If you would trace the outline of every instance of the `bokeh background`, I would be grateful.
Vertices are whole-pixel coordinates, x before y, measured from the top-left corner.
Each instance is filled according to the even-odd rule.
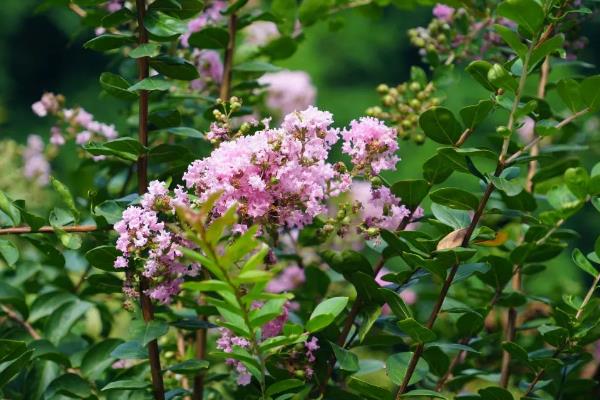
[[[31,112],[31,105],[45,91],[63,93],[71,105],[81,105],[101,121],[114,123],[123,136],[133,128],[125,121],[122,103],[100,95],[99,74],[112,68],[110,58],[82,48],[82,44],[94,35],[92,31],[80,29],[79,17],[64,8],[41,9],[37,0],[2,0],[0,15],[0,139],[11,138],[23,144],[29,134],[36,133],[47,139],[49,135],[49,121],[38,118]],[[431,8],[422,7],[409,11],[389,7],[379,12],[369,14],[355,10],[348,11],[329,23],[321,22],[305,30],[305,40],[293,57],[280,63],[285,68],[308,71],[318,91],[317,105],[333,113],[337,124],[342,125],[363,114],[367,107],[379,104],[375,88],[379,83],[398,84],[408,78],[411,65],[422,65],[417,50],[410,46],[406,32],[409,28],[427,25],[431,15]],[[529,282],[536,294],[550,296],[568,292],[577,292],[586,279],[570,261],[569,252],[565,251],[562,257],[547,267],[556,270],[556,274],[541,274],[544,280]],[[440,94],[446,98],[445,105],[457,112],[461,107],[475,102],[486,95],[470,78],[461,74],[460,65],[440,89]],[[595,67],[600,61],[600,25],[596,15],[584,27],[584,34],[590,38],[590,46],[580,54],[580,59],[591,65],[567,64],[553,71],[553,76],[560,76],[562,68],[576,68],[581,75],[599,73]],[[421,163],[433,154],[436,144],[429,142],[422,147],[407,141],[401,145],[400,154],[403,159],[394,178],[420,178]],[[571,221],[567,227],[574,228],[582,235],[576,245],[586,252],[592,249],[594,240],[600,233],[600,219],[597,212],[590,207]],[[75,158],[60,157],[53,167],[67,183],[77,184],[80,193],[93,188],[93,181]],[[599,130],[591,121],[586,128],[590,149],[582,162],[589,168],[600,160]],[[489,146],[494,128],[493,120],[482,128],[474,140]],[[478,191],[477,185],[463,175],[455,174],[451,183]],[[41,192],[41,203],[53,201]],[[505,120],[503,113],[496,113],[497,121]],[[7,176],[11,171],[2,170],[1,174]]]

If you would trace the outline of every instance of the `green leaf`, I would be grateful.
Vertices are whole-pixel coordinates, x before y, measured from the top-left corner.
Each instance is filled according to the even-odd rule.
[[[385,301],[396,316],[398,318],[402,320],[413,317],[410,310],[403,300],[399,294],[392,290],[385,288],[380,288],[378,289]]]
[[[502,177],[498,177],[492,174],[488,174],[487,177],[493,184],[496,188],[504,192],[509,196],[515,196],[522,192],[524,188],[521,184],[514,181],[506,179]]]
[[[496,87],[492,84],[488,78],[488,73],[493,65],[486,61],[481,60],[477,60],[470,63],[465,69],[472,77],[486,89],[495,93]]]
[[[91,384],[78,375],[71,373],[67,373],[57,378],[51,382],[45,392],[45,396],[49,396],[46,398],[52,398],[52,396],[60,397],[60,395],[66,395],[67,397],[84,398],[88,398],[92,392]]]
[[[298,10],[299,15],[299,19],[303,26],[308,26],[313,24],[320,18],[325,15],[330,7],[334,4],[334,0],[303,0]]]
[[[487,76],[489,80],[494,86],[499,87],[508,91],[516,92],[518,85],[517,81],[502,65],[498,64],[494,64],[490,69]]]
[[[271,4],[271,12],[278,18],[277,25],[281,33],[285,35],[291,35],[293,32],[296,19],[298,5],[296,0],[274,0]]]
[[[580,85],[581,98],[587,107],[593,112],[600,110],[600,75],[596,75],[587,78],[582,81]]]
[[[117,347],[124,342],[120,339],[106,339],[91,346],[87,351],[81,360],[80,371],[83,376],[89,379],[94,380],[99,379],[105,370],[111,367],[116,358],[110,355]]]
[[[512,400],[514,399],[512,395],[508,390],[498,387],[489,387],[482,389],[480,389],[478,393],[480,394],[482,400]]]
[[[335,297],[326,300],[318,304],[312,313],[306,325],[307,330],[312,333],[319,331],[331,324],[335,319],[345,308],[348,302],[348,297]]]
[[[502,38],[517,54],[523,61],[526,56],[528,50],[526,44],[522,43],[521,39],[517,33],[511,29],[506,26],[498,24],[494,24],[494,28],[496,31]],[[535,66],[535,63],[531,64]]]
[[[5,192],[0,191],[0,211],[4,212],[8,216],[12,222],[13,226],[18,226],[21,222],[21,214],[17,206],[15,206],[12,202],[4,193]]]
[[[411,210],[416,209],[429,192],[430,186],[425,180],[416,179],[418,180],[405,180],[394,183],[391,188],[391,192],[396,196],[400,198],[403,204]]]
[[[454,210],[445,206],[433,203],[431,207],[433,213],[437,220],[455,229],[456,230],[468,227],[471,221],[471,219],[468,212],[460,210]]]
[[[397,323],[398,327],[404,332],[410,336],[415,342],[420,343],[425,343],[433,341],[437,338],[436,334],[434,332],[422,325],[413,318],[407,318]]]
[[[513,342],[502,342],[502,348],[506,351],[516,360],[522,362],[529,362],[529,357],[527,352],[524,348],[517,344]]]
[[[394,398],[389,390],[385,389],[381,387],[370,383],[356,377],[357,376],[352,376],[347,383],[349,388],[361,394],[365,398],[376,400],[393,400]]]
[[[296,41],[291,37],[287,36],[283,36],[270,41],[260,49],[262,53],[270,57],[271,60],[278,60],[285,59],[290,57],[296,52],[298,45]]]
[[[53,313],[50,316],[46,323],[44,331],[45,333],[45,337],[56,345],[62,338],[68,334],[73,325],[81,320],[83,316],[93,305],[87,301],[75,300],[62,305]]]
[[[484,321],[483,317],[479,314],[475,312],[466,312],[459,317],[456,323],[456,327],[461,337],[470,337],[476,334],[483,329],[484,325]]]
[[[44,293],[36,297],[31,306],[30,312],[28,320],[29,322],[33,323],[40,319],[48,316],[52,314],[61,306],[76,299],[76,298],[73,294],[61,291],[54,291],[50,292]]]
[[[593,266],[586,258],[582,252],[577,248],[573,250],[572,255],[573,262],[581,269],[595,278],[597,277],[599,273]]]
[[[359,363],[357,355],[348,350],[345,349],[330,341],[329,343],[335,355],[338,364],[340,369],[346,371],[351,372],[355,372],[359,370]]]
[[[204,138],[204,134],[195,129],[188,127],[173,127],[168,129],[167,128],[167,132],[180,136],[187,137],[196,138],[200,139]]]
[[[125,45],[129,45],[135,41],[133,36],[128,35],[104,34],[103,35],[97,36],[83,44],[83,48],[90,49],[96,51],[103,52],[114,49],[119,48]]]
[[[497,8],[497,14],[513,21],[517,23],[520,28],[532,35],[536,34],[541,28],[545,18],[545,14],[541,5],[536,0],[504,0]]]
[[[483,121],[492,110],[495,104],[490,100],[480,100],[477,104],[465,107],[460,110],[460,115],[464,123],[467,127],[472,129]]]
[[[433,202],[455,209],[462,210],[475,210],[479,205],[479,199],[471,193],[460,189],[452,188],[440,188],[430,193],[430,197]]]
[[[413,352],[406,352],[395,354],[389,357],[386,362],[386,373],[393,383],[400,385],[402,382],[407,372],[408,365],[413,355]],[[425,378],[429,371],[429,368],[425,360],[419,359],[413,374],[410,379],[409,386],[419,382]]]
[[[432,390],[420,389],[416,389],[408,392],[400,396],[402,398],[422,397],[443,399],[447,400],[448,398],[440,393]]]
[[[51,176],[50,178],[52,185],[62,200],[67,206],[71,212],[76,218],[76,223],[79,217],[79,212],[76,207],[74,199],[69,189],[61,182],[57,179]]]
[[[460,137],[463,130],[459,123],[451,111],[442,107],[432,107],[422,113],[419,119],[419,124],[426,135],[433,140],[439,143],[453,145]]]
[[[562,100],[572,112],[576,112],[582,110],[584,107],[580,90],[580,83],[572,79],[562,79],[557,83],[556,88],[559,95]]]
[[[196,292],[226,292],[233,293],[234,289],[227,283],[222,281],[216,280],[205,280],[199,281],[186,282],[182,284],[182,288]]]
[[[18,261],[19,257],[19,252],[17,248],[11,241],[0,239],[0,254],[4,259],[6,263],[10,266],[14,266],[17,261]]]
[[[281,71],[281,68],[269,63],[258,61],[250,61],[235,65],[233,68],[234,71],[243,72],[276,72]]]
[[[265,392],[267,396],[272,396],[279,393],[285,392],[291,389],[294,389],[305,385],[305,383],[298,379],[287,379],[281,380],[275,382],[268,387]]]
[[[222,49],[226,48],[229,41],[229,34],[227,30],[217,27],[207,27],[199,31],[191,34],[188,40],[190,46],[202,49]]]
[[[321,255],[324,261],[335,271],[341,274],[349,274],[355,272],[362,272],[370,276],[373,276],[373,270],[367,258],[362,254],[353,250],[345,250],[340,252],[332,250],[326,250],[321,253]]]
[[[129,329],[130,337],[134,340],[139,342],[144,346],[148,344],[149,342],[158,338],[164,335],[168,332],[169,326],[166,322],[161,321],[157,320],[152,320],[148,322],[141,320],[133,320]]]
[[[179,19],[157,11],[149,10],[144,19],[144,25],[148,31],[153,35],[160,38],[168,38],[170,39],[175,36],[187,32],[187,23]]]
[[[139,44],[136,48],[132,49],[129,55],[132,58],[150,57],[154,57],[158,55],[160,51],[160,45],[155,43],[147,43],[143,44]]]
[[[194,375],[200,371],[209,368],[209,362],[206,360],[194,359],[190,359],[184,361],[180,363],[175,364],[166,369],[177,374]]]
[[[198,78],[199,76],[197,68],[189,62],[181,58],[163,55],[150,59],[150,66],[163,75],[175,79],[190,81]]]
[[[99,81],[102,88],[108,93],[118,98],[126,100],[135,100],[137,97],[137,95],[127,90],[131,85],[127,80],[119,75],[113,73],[107,72],[103,72],[100,76]]]
[[[114,265],[115,260],[120,253],[114,246],[110,245],[103,245],[90,250],[85,254],[86,258],[91,265],[102,270],[111,272],[115,270]]]
[[[147,151],[145,147],[138,142],[140,141],[127,137],[122,137],[109,142],[99,143],[92,143],[83,146],[84,149],[93,155],[101,155],[114,156],[129,161],[137,161],[139,155],[143,154]]]
[[[142,80],[129,87],[127,90],[134,92],[139,90],[154,91],[166,91],[170,89],[171,83],[165,80],[157,78],[150,77]]]
[[[18,357],[5,362],[2,366],[0,372],[0,389],[4,387],[13,377],[19,373],[29,364],[32,351],[26,351],[18,355]]]
[[[104,386],[101,391],[113,390],[117,389],[124,390],[131,390],[144,389],[150,386],[150,383],[145,381],[129,380],[120,380],[118,381],[114,381]]]
[[[564,44],[564,34],[559,34],[553,36],[549,39],[545,41],[535,49],[532,53],[530,61],[530,71],[541,61],[547,56],[555,51],[564,52],[563,48]]]
[[[144,359],[148,358],[148,351],[144,348],[142,344],[136,341],[128,341],[117,346],[110,354],[110,356],[119,359]]]
[[[446,157],[440,154],[437,154],[427,160],[423,165],[423,177],[432,185],[441,183],[445,181],[452,173],[454,169],[448,168]]]

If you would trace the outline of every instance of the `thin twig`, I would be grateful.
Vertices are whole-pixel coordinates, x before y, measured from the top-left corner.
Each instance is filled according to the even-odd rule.
[[[505,165],[508,165],[512,163],[519,157],[541,141],[542,137],[541,136],[537,136],[524,147],[516,152],[512,155],[505,161]],[[571,115],[556,125],[556,129],[560,129],[572,122],[581,116],[586,114],[590,111],[589,108],[585,108]]]
[[[227,46],[225,51],[224,62],[223,77],[220,89],[220,97],[223,101],[227,101],[230,97],[232,78],[233,61],[234,57],[235,43],[235,39],[237,27],[237,16],[235,12],[230,15],[228,24],[229,38]]]
[[[6,313],[8,317],[23,327],[29,334],[33,339],[37,340],[41,339],[40,334],[26,321],[23,318],[10,308],[4,305],[0,305],[1,309]]]
[[[196,331],[195,343],[196,351],[196,358],[200,360],[206,359],[207,337],[207,329],[201,328]],[[204,390],[204,371],[200,371],[194,378],[194,384],[192,396],[192,400],[203,400]],[[206,304],[205,294],[201,294],[199,300],[200,305]],[[210,279],[208,272],[205,268],[203,274],[205,279]],[[199,320],[206,322],[207,320],[207,315],[202,315]]]
[[[6,228],[0,229],[0,235],[8,235],[15,234],[13,235],[36,233],[55,233],[55,228],[51,226],[43,226],[36,230],[34,230],[30,227],[26,226],[18,227]],[[64,226],[60,227],[61,231],[72,233],[83,233],[92,232],[111,229],[110,227],[104,228],[99,228],[94,225],[75,225],[71,226]]]
[[[461,135],[458,140],[455,144],[454,146],[457,147],[461,147],[464,143],[469,137],[473,132],[475,130],[472,128],[467,128]]]

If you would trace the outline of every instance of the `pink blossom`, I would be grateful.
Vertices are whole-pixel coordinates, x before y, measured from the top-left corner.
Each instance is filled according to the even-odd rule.
[[[195,49],[192,55],[195,64],[199,72],[200,78],[194,80],[190,83],[190,87],[195,90],[203,90],[209,82],[217,83],[217,84],[221,82],[223,78],[223,70],[224,68],[219,53],[213,50],[199,50]]]
[[[40,135],[28,135],[27,146],[23,152],[23,156],[24,168],[23,173],[25,177],[34,180],[40,185],[45,185],[49,183],[50,166],[44,154],[44,148],[45,146]]]
[[[438,4],[434,7],[433,11],[433,15],[437,18],[446,22],[450,22],[452,18],[455,11],[455,9],[446,5],[442,4]]]
[[[267,44],[272,40],[278,38],[280,34],[276,24],[270,21],[256,21],[244,29],[246,40],[245,42],[251,45],[256,46],[263,46]]]
[[[388,187],[373,188],[368,182],[355,182],[352,187],[352,192],[354,199],[358,201],[361,207],[360,211],[362,219],[367,227],[372,227],[389,230],[393,231],[397,229],[404,219],[410,217],[410,210],[402,204],[400,199],[393,195]]]
[[[40,101],[38,101],[32,104],[32,109],[35,114],[40,117],[45,117],[47,114],[48,113],[46,108],[42,102]]]
[[[342,130],[342,136],[344,141],[342,149],[344,153],[348,154],[351,158],[356,170],[367,175],[377,174],[384,169],[394,169],[396,164],[400,158],[394,153],[398,150],[397,137],[397,133],[395,129],[387,127],[382,121],[371,117],[362,117],[357,121],[355,120],[350,123],[350,129]]]
[[[65,144],[65,139],[60,130],[61,129],[55,126],[51,128],[51,132],[50,143],[57,146],[61,146]]]
[[[270,281],[267,287],[267,291],[274,293],[279,293],[293,290],[305,282],[305,274],[303,269],[295,265],[293,265],[286,268],[276,277]]]
[[[349,177],[338,172],[326,159],[333,143],[337,140],[338,131],[330,127],[333,121],[330,113],[320,111],[312,106],[303,111],[287,115],[280,129],[267,129],[223,143],[206,158],[192,162],[183,178],[188,188],[194,189],[201,203],[218,190],[223,192],[215,208],[216,215],[220,215],[235,203],[240,204],[239,213],[243,225],[257,221],[291,227],[301,227],[312,222],[314,217],[327,211],[326,202],[330,197],[338,195],[349,188]]]
[[[118,235],[115,247],[122,253],[115,261],[115,268],[128,268],[130,260],[144,260],[143,275],[151,280],[152,285],[146,292],[151,298],[163,303],[169,303],[173,297],[179,293],[183,277],[197,275],[200,266],[196,264],[186,265],[181,262],[182,255],[180,247],[191,245],[177,233],[170,231],[164,221],[166,217],[174,215],[175,203],[184,203],[184,194],[180,187],[176,198],[171,196],[165,183],[152,180],[147,193],[142,196],[141,206],[130,206],[123,212],[122,219],[113,226]]]
[[[318,344],[318,339],[314,336],[312,336],[311,339],[306,341],[305,344],[306,354],[305,354],[309,363],[313,363],[316,361],[316,357],[314,354],[320,347]]]
[[[298,110],[303,110],[315,103],[316,93],[316,89],[313,85],[309,75],[303,71],[284,71],[266,74],[259,79],[259,83],[263,85],[267,85],[267,105],[270,109],[279,111],[283,114],[288,114]]]
[[[518,134],[521,139],[524,143],[529,143],[534,137],[535,120],[529,117],[525,117],[525,118],[522,125],[517,131]]]
[[[199,31],[206,26],[214,24],[220,21],[224,17],[220,12],[227,7],[227,2],[223,0],[214,0],[209,6],[205,8],[204,12],[188,23],[188,31],[182,35],[180,40],[182,45],[185,47],[189,47],[189,43],[188,41],[191,34]]]
[[[289,312],[289,306],[287,302],[283,307],[282,314],[265,324],[262,328],[262,340],[279,335],[283,331],[283,327],[287,321]]]

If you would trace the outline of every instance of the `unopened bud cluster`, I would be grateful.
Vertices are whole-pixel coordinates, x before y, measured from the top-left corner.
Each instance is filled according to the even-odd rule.
[[[232,115],[237,112],[242,108],[242,100],[236,96],[232,96],[227,102],[220,98],[216,100],[217,108],[214,109],[212,113],[215,120],[211,125],[209,130],[206,134],[207,139],[214,144],[218,144],[224,141],[228,141],[240,136],[243,136],[249,133],[252,127],[259,124],[255,121],[249,122],[247,121],[243,122],[236,128],[232,128]]]
[[[382,106],[371,107],[365,111],[370,116],[388,121],[396,128],[398,137],[407,140],[411,139],[418,144],[424,144],[425,137],[419,127],[419,118],[420,114],[429,108],[440,104],[440,98],[435,96],[435,87],[432,82],[424,85],[414,79],[394,87],[390,87],[385,84],[381,84],[377,87],[377,91],[381,97]]]

